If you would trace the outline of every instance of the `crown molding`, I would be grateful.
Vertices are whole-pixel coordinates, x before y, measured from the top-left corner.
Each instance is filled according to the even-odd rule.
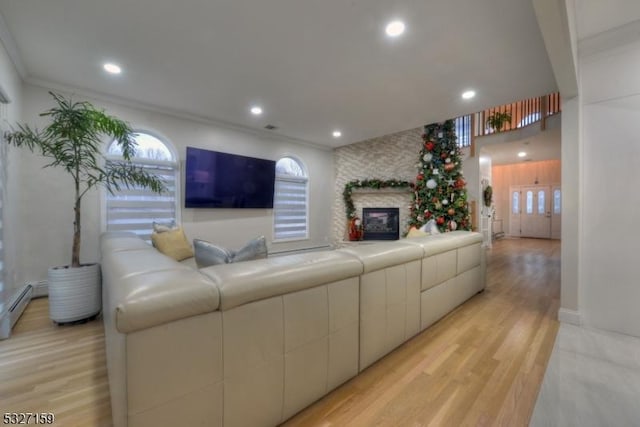
[[[197,115],[178,110],[154,105],[126,98],[105,93],[53,82],[47,80],[30,77],[26,77],[25,83],[42,89],[58,91],[76,95],[102,102],[106,102],[126,107],[154,113],[163,114],[175,118],[194,122],[252,134],[271,141],[278,142],[287,142],[310,147],[326,151],[332,151],[333,147],[328,146],[280,134],[275,134],[268,131],[249,127],[222,120]]]
[[[579,56],[586,57],[622,46],[638,42],[640,35],[640,19],[618,27],[610,29],[594,35],[582,39],[578,41],[578,50]]]

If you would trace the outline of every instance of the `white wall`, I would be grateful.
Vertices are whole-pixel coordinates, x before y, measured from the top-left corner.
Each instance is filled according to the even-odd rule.
[[[271,251],[321,246],[329,243],[333,187],[333,158],[330,150],[285,140],[276,136],[210,123],[194,121],[165,114],[89,98],[93,104],[128,122],[136,129],[149,131],[173,144],[184,162],[187,146],[209,149],[275,160],[286,155],[294,156],[303,162],[309,175],[309,239],[304,241],[272,244],[273,230],[272,210],[262,209],[241,210],[235,209],[181,209],[182,222],[189,238],[198,237],[235,249],[257,235],[266,235]],[[23,151],[21,169],[21,203],[22,239],[24,243],[21,249],[23,277],[27,280],[45,279],[48,266],[69,264],[71,254],[72,232],[72,196],[69,177],[63,171],[40,168],[45,163],[41,157]],[[92,262],[98,259],[98,243],[101,230],[101,198],[98,191],[85,196],[83,207],[83,236],[81,262]],[[52,106],[52,99],[45,88],[25,84],[24,95],[24,121],[34,124],[43,123],[38,114]]]
[[[579,290],[580,279],[579,274],[581,229],[583,223],[581,204],[582,187],[583,183],[581,173],[583,168],[582,151],[582,140],[580,136],[580,117],[581,107],[579,96],[569,100],[562,100],[562,165],[561,181],[562,195],[561,244],[561,306],[559,314],[560,320],[572,323],[580,323]]]
[[[580,289],[580,308],[584,321],[591,326],[640,337],[640,290],[637,265],[640,252],[639,226],[640,222],[640,194],[636,191],[640,176],[640,134],[638,127],[640,116],[640,41],[580,58],[582,113],[582,134],[584,149],[582,168],[583,205],[582,210],[584,226],[581,232],[581,249],[579,267]]]
[[[7,156],[6,163],[7,169],[4,174],[6,178],[3,210],[4,220],[3,224],[5,264],[5,278],[9,296],[16,287],[23,283],[18,262],[18,254],[21,250],[22,238],[18,226],[19,213],[18,208],[19,204],[18,199],[21,189],[19,174],[19,150],[9,147],[6,152]],[[6,119],[8,123],[3,123],[2,128],[6,129],[8,125],[20,119],[22,100],[22,84],[21,79],[2,44],[0,42],[0,85],[11,101],[6,107]]]

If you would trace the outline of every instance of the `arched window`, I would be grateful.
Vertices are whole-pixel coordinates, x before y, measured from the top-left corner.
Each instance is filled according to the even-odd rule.
[[[276,162],[276,172],[274,202],[274,240],[285,240],[306,239],[308,236],[308,202],[307,191],[308,177],[301,163],[295,159],[290,157],[284,157]]]
[[[150,240],[153,221],[167,224],[178,222],[177,215],[179,211],[177,193],[179,173],[177,157],[167,143],[150,134],[140,132],[135,134],[137,144],[136,153],[131,160],[162,179],[167,187],[167,191],[161,194],[154,193],[149,189],[137,187],[123,188],[113,194],[106,193],[106,230],[111,231],[131,231],[146,240]],[[120,146],[116,141],[112,141],[107,148],[107,159],[116,160],[120,159],[122,154]]]

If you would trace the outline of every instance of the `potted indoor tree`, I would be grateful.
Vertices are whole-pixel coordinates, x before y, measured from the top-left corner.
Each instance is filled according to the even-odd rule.
[[[492,114],[486,119],[486,125],[491,128],[496,132],[502,131],[506,123],[510,123],[512,119],[511,113],[507,112],[499,112],[497,111]]]
[[[93,317],[98,314],[101,308],[100,270],[99,263],[81,264],[80,259],[81,233],[81,206],[83,198],[90,190],[102,186],[112,193],[123,187],[139,186],[159,193],[166,190],[164,182],[131,161],[136,149],[135,134],[127,123],[96,108],[88,102],[76,102],[69,98],[50,92],[57,105],[39,115],[50,119],[50,123],[40,130],[23,123],[4,136],[9,145],[22,146],[51,160],[44,167],[58,167],[70,174],[74,201],[73,237],[71,262],[69,266],[53,267],[48,270],[49,306],[51,319],[58,323],[72,322]],[[113,138],[122,148],[122,161],[106,160],[102,153],[103,141],[105,137]]]

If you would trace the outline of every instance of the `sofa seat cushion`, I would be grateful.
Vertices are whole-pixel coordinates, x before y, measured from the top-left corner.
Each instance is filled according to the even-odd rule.
[[[153,249],[152,246],[133,233],[129,232],[110,232],[102,234],[101,238],[101,249],[103,253],[112,252],[146,249]]]
[[[402,241],[408,244],[420,246],[424,252],[424,257],[427,257],[459,248],[465,246],[474,244],[482,241],[482,235],[476,232],[462,231],[455,231],[418,238],[406,239]]]
[[[277,257],[255,260],[250,262],[218,265],[201,269],[200,272],[213,280],[220,290],[220,309],[225,310],[252,302],[333,282],[360,275],[363,271],[362,263],[351,255],[337,251],[320,251],[310,253],[294,254],[283,257]]]
[[[353,247],[341,249],[337,251],[352,255],[361,260],[364,265],[364,273],[370,272],[420,259],[423,257],[423,251],[421,247],[416,245],[408,245],[403,242],[395,242],[390,242],[371,244],[364,244]]]
[[[214,283],[197,271],[162,254],[133,234],[127,234],[108,232],[101,236],[101,257],[104,291],[103,310],[115,313],[115,326],[119,332],[128,333],[166,323],[176,320],[217,310],[219,303],[219,292]],[[142,244],[135,244],[136,240]]]
[[[116,308],[116,325],[119,332],[128,333],[177,320],[214,311],[218,308],[219,298],[219,293],[214,284],[193,269],[179,269],[163,270],[130,275],[121,279],[119,284],[126,293]]]

